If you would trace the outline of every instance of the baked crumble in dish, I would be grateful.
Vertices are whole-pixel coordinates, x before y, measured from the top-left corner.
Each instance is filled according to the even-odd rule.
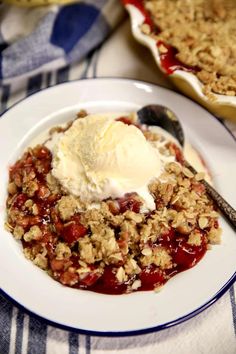
[[[148,127],[137,123],[132,114],[115,119],[122,124],[133,126],[141,131],[147,142],[158,148],[158,152],[166,161],[159,177],[152,179],[147,188],[154,201],[154,208],[148,209],[143,198],[136,192],[127,193],[117,198],[108,198],[98,201],[94,204],[84,202],[81,197],[74,195],[67,190],[53,174],[53,153],[47,146],[46,142],[28,149],[16,163],[10,167],[9,174],[6,227],[22,245],[25,257],[45,271],[54,279],[64,285],[75,288],[84,289],[106,294],[121,294],[153,289],[157,291],[173,276],[196,265],[212,245],[220,243],[221,230],[218,223],[218,214],[212,201],[207,195],[201,181],[203,174],[199,173],[194,176],[183,164],[183,155],[179,146]],[[56,127],[49,134],[59,133],[64,135],[74,123],[70,122],[65,128]],[[87,112],[81,111],[74,122],[88,119]]]
[[[203,85],[203,93],[211,99],[215,99],[214,93],[223,95],[232,96],[236,96],[236,8],[235,1],[231,0],[224,1],[222,0],[197,0],[193,1],[183,0],[123,0],[124,4],[131,4],[137,7],[145,16],[145,20],[141,28],[142,32],[155,40],[160,54],[161,66],[169,75],[178,69],[192,72],[200,80]]]

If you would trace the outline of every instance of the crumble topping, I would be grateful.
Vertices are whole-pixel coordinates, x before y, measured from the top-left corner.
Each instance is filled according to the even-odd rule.
[[[152,290],[159,291],[163,284],[175,274],[193,266],[199,261],[212,244],[220,243],[221,230],[218,223],[218,214],[211,199],[207,195],[201,181],[204,176],[201,172],[195,175],[182,165],[181,151],[171,143],[163,144],[160,148],[166,156],[172,156],[176,161],[167,163],[161,175],[150,183],[148,187],[156,206],[155,210],[149,211],[143,209],[143,199],[136,193],[128,193],[121,198],[104,200],[93,206],[82,203],[78,197],[68,194],[51,174],[51,153],[43,144],[29,150],[10,168],[9,177],[6,227],[17,240],[21,240],[25,256],[55,279],[65,285],[78,288],[88,289],[104,293],[117,294],[141,290]],[[152,142],[163,139],[157,134],[145,129],[144,136]],[[83,113],[80,118],[85,118]]]
[[[147,23],[142,25],[142,32],[149,35],[157,41],[163,42],[177,49],[176,58],[189,67],[196,67],[199,69],[194,73],[204,85],[203,92],[211,98],[213,93],[221,94],[231,96],[236,96],[236,8],[234,0],[222,1],[224,0],[209,0],[211,1],[199,0],[192,1],[184,0],[144,0],[144,5],[150,14],[153,22],[160,31],[153,30]],[[158,46],[160,53],[165,53],[168,49],[162,44]]]

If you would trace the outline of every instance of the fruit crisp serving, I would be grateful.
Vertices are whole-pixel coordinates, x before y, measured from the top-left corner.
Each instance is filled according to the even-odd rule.
[[[186,0],[145,0],[136,2],[142,5],[150,18],[149,23],[144,23],[141,30],[152,37],[157,41],[160,53],[164,58],[170,46],[176,49],[175,58],[192,70],[204,85],[203,91],[210,97],[214,97],[212,93],[234,96],[236,95],[236,4],[234,0],[196,0],[192,1]]]
[[[108,197],[95,203],[84,201],[82,197],[70,193],[53,174],[53,153],[45,143],[28,149],[18,161],[10,168],[8,190],[6,227],[22,245],[25,256],[53,278],[66,286],[108,294],[121,294],[141,290],[157,290],[174,275],[197,264],[211,246],[220,242],[221,230],[218,223],[218,215],[212,201],[207,195],[201,180],[204,174],[200,173],[194,176],[187,168],[183,167],[183,155],[178,145],[146,126],[134,123],[133,115],[128,115],[119,119],[121,129],[123,124],[135,127],[151,146],[158,146],[158,153],[167,159],[159,177],[152,180],[148,186],[149,192],[154,201],[154,207],[148,209],[145,205],[144,198],[135,190],[118,197]],[[81,112],[75,122],[88,119],[85,112]],[[65,129],[55,128],[54,132],[65,134],[71,125]],[[174,2],[167,1],[169,8]],[[201,1],[197,1],[199,8],[201,8]],[[142,166],[145,170],[145,160]]]

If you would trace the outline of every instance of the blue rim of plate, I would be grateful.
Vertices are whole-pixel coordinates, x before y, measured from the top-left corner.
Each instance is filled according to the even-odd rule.
[[[103,332],[99,331],[85,330],[78,328],[72,327],[65,325],[52,321],[29,310],[23,305],[17,302],[16,300],[6,293],[0,287],[0,292],[4,297],[12,302],[16,306],[32,317],[42,321],[47,324],[64,330],[71,331],[81,334],[102,337],[124,337],[141,335],[159,331],[175,326],[184,322],[194,317],[202,312],[212,305],[223,296],[226,292],[233,285],[236,280],[236,270],[233,275],[221,289],[209,300],[201,306],[186,315],[180,317],[172,321],[170,321],[160,325],[148,328],[137,330],[121,332]],[[8,111],[25,100],[29,97],[37,94],[42,91],[52,89],[56,86],[61,85],[68,84],[79,81],[79,82],[86,81],[99,81],[114,80],[126,82],[137,82],[159,87],[153,83],[145,82],[141,80],[132,79],[124,78],[126,79],[111,77],[103,77],[101,78],[93,78],[73,80],[54,85],[46,88],[43,88],[31,94],[20,100],[14,104],[10,107],[4,110],[0,115],[0,119]],[[236,138],[225,124],[217,117],[212,114],[203,107],[199,105],[201,107],[209,113],[211,117],[217,121],[229,134],[236,144]],[[175,91],[170,90],[161,86],[160,87],[164,90],[172,92],[182,97],[182,95]],[[188,100],[198,105],[197,103],[188,98],[189,97],[183,96]]]

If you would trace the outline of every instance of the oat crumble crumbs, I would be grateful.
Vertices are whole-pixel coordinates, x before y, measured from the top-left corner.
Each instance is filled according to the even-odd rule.
[[[149,35],[157,41],[171,46],[177,49],[176,58],[189,67],[197,67],[195,74],[203,84],[203,91],[210,99],[214,99],[213,93],[234,96],[236,95],[236,5],[234,0],[229,0],[225,1],[221,0],[197,0],[193,1],[185,0],[144,0],[145,9],[150,13],[153,23],[158,27],[152,30],[149,25],[145,23],[141,28],[144,34]],[[162,43],[159,47],[160,53],[165,53],[166,47]]]
[[[178,272],[190,268],[199,261],[211,244],[216,244],[220,242],[221,230],[217,222],[218,215],[201,182],[203,175],[199,173],[195,176],[178,162],[167,163],[163,172],[159,179],[152,182],[149,186],[157,208],[151,212],[142,211],[143,200],[136,194],[129,194],[115,200],[110,199],[100,202],[99,208],[87,208],[79,199],[67,194],[51,174],[51,153],[45,146],[41,145],[27,151],[10,169],[8,190],[6,227],[17,240],[21,240],[25,256],[38,266],[64,285],[115,294],[140,290],[160,289],[169,278]],[[144,130],[145,137],[152,142],[162,137]],[[162,149],[165,155],[173,155],[173,150],[167,143]],[[80,118],[84,118],[85,113],[81,112]]]

